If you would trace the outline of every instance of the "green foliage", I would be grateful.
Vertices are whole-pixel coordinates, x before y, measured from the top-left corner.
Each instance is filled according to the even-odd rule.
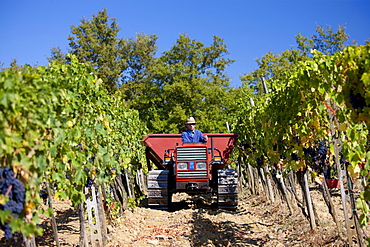
[[[154,35],[148,36],[142,34],[137,34],[136,39],[131,38],[126,40],[122,39],[120,42],[120,48],[121,56],[125,63],[127,65],[122,77],[122,85],[120,89],[123,93],[126,100],[130,102],[133,108],[135,108],[137,103],[136,97],[147,94],[151,89],[151,81],[153,77],[152,72],[156,62],[155,54],[157,50],[156,42],[158,37]]]
[[[140,205],[140,201],[144,199],[146,196],[144,195],[136,198],[129,197],[128,199],[128,203],[127,203],[129,208],[133,209],[139,206]]]
[[[31,217],[37,209],[40,202],[39,193],[39,184],[47,179],[50,184],[57,184],[56,197],[70,198],[75,206],[86,198],[83,191],[88,178],[94,179],[96,183],[109,185],[114,177],[124,169],[134,172],[144,161],[143,148],[140,141],[145,135],[146,129],[139,119],[137,111],[127,109],[122,96],[118,94],[113,96],[108,93],[90,66],[78,62],[76,56],[68,55],[71,64],[61,64],[53,61],[48,67],[33,68],[25,65],[22,70],[16,71],[7,70],[0,73],[0,85],[3,89],[0,93],[0,115],[2,119],[0,130],[0,161],[2,165],[12,167],[26,186],[26,202],[24,211],[26,218]],[[39,233],[35,223],[38,219],[34,219],[21,228],[21,221],[13,221],[14,228],[26,234]]]
[[[269,84],[270,89],[273,90],[280,88],[284,86],[291,70],[294,70],[297,65],[301,62],[313,59],[312,49],[319,51],[325,55],[330,55],[344,48],[349,37],[344,30],[347,28],[339,26],[337,31],[332,30],[331,26],[327,26],[326,29],[320,26],[317,26],[316,33],[310,37],[303,36],[299,33],[295,38],[297,47],[286,50],[280,54],[276,54],[269,52],[260,59],[256,59],[259,68],[248,74],[243,75],[241,79],[244,86],[252,88],[256,94],[263,95],[263,89],[260,78],[265,77]],[[274,78],[274,83],[268,79]],[[281,82],[281,85],[276,83]]]
[[[119,30],[118,24],[114,18],[109,20],[106,9],[101,10],[103,11],[99,11],[97,15],[93,15],[91,20],[82,18],[80,26],[71,26],[72,35],[68,37],[70,49],[69,52],[75,55],[79,61],[90,64],[96,71],[98,77],[101,78],[104,84],[109,91],[114,90],[118,85],[123,69],[125,65],[120,56],[120,41],[117,37]],[[60,61],[59,57],[54,55],[54,57]]]
[[[148,81],[146,93],[138,97],[135,106],[139,111],[143,120],[148,123],[148,127],[152,132],[159,133],[177,133],[182,131],[184,127],[184,121],[189,116],[194,116],[204,132],[226,132],[227,110],[228,105],[232,100],[229,93],[231,89],[229,86],[228,78],[224,73],[225,68],[233,61],[223,57],[228,53],[222,39],[214,37],[213,45],[206,47],[200,42],[191,39],[184,35],[180,35],[180,37],[172,48],[159,57],[151,71],[152,79]]]
[[[62,64],[68,64],[69,61],[68,60],[66,56],[67,55],[63,53],[60,47],[53,47],[51,50],[51,57],[50,57],[46,59],[50,62],[56,61]]]
[[[319,141],[332,142],[334,136],[338,136],[342,139],[343,145],[342,153],[349,162],[348,171],[355,180],[361,175],[365,178],[366,184],[370,183],[370,165],[369,124],[370,114],[368,89],[370,85],[368,79],[370,58],[369,45],[365,46],[350,46],[332,55],[324,55],[318,51],[313,52],[314,57],[298,63],[287,71],[284,77],[270,78],[271,84],[276,85],[270,94],[260,98],[258,106],[251,107],[247,101],[242,105],[236,130],[241,133],[240,140],[250,147],[246,150],[250,164],[256,165],[256,158],[264,157],[264,164],[274,165],[278,163],[281,157],[285,157],[282,165],[288,170],[292,169],[296,171],[308,166],[309,159],[304,154],[304,149],[312,147]],[[362,225],[368,224],[369,209],[365,201],[369,199],[369,187],[366,186],[361,197],[357,199],[357,206],[362,212],[360,219]],[[329,162],[334,163],[334,146],[330,144],[330,151]],[[297,162],[291,158],[292,153],[297,154],[301,159]]]
[[[316,34],[312,35],[311,38],[302,36],[300,33],[295,37],[298,49],[303,57],[312,57],[311,50],[317,50],[326,55],[332,55],[336,52],[341,50],[346,47],[346,42],[350,36],[346,32],[346,26],[340,27],[339,25],[337,31],[334,31],[328,24],[325,29],[324,27],[318,25],[316,29]]]
[[[261,59],[255,59],[258,65],[258,69],[252,72],[241,77],[244,87],[249,87],[253,90],[255,94],[263,96],[264,92],[261,81],[263,76],[269,82],[269,78],[280,79],[286,78],[287,74],[298,62],[302,60],[302,58],[299,53],[296,49],[291,49],[285,51],[280,55],[269,52],[264,55]],[[267,83],[271,90],[282,87],[286,82],[282,80],[282,84],[277,85],[270,83]],[[274,80],[274,83],[277,83],[277,80]]]
[[[146,123],[151,133],[174,133],[181,132],[184,128],[183,123],[188,116],[195,116],[204,132],[226,132],[226,122],[230,122],[234,118],[232,113],[228,111],[228,107],[235,107],[234,92],[229,86],[229,79],[225,73],[226,67],[234,61],[224,57],[229,54],[221,38],[215,36],[211,46],[207,46],[182,34],[174,46],[159,57],[155,58],[157,36],[151,35],[138,34],[135,39],[125,39],[117,37],[119,29],[116,19],[109,19],[105,8],[90,19],[83,19],[79,26],[71,26],[72,34],[69,38],[70,53],[75,54],[79,61],[87,63],[95,68],[97,76],[102,79],[103,83],[110,93],[118,89],[130,108],[138,110],[140,114],[140,119]],[[62,63],[71,63],[59,48],[53,48],[50,61],[58,61]]]

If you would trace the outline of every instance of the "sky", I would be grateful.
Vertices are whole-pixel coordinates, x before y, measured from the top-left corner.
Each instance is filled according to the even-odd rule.
[[[163,51],[167,51],[175,44],[181,33],[201,42],[206,46],[211,46],[214,35],[222,38],[229,52],[228,58],[235,60],[226,70],[226,74],[231,78],[231,86],[236,87],[241,86],[240,76],[251,72],[258,68],[256,59],[261,58],[269,51],[279,55],[284,51],[296,46],[295,38],[299,33],[308,37],[316,33],[316,27],[329,25],[333,30],[337,30],[338,26],[345,26],[351,42],[355,40],[358,45],[364,45],[366,40],[370,40],[370,0],[214,0],[35,0],[1,0],[0,5],[0,64],[4,68],[9,66],[13,59],[17,59],[18,64],[25,64],[47,66],[52,47],[60,47],[64,53],[69,49],[67,36],[71,35],[71,25],[78,26],[82,19],[89,19],[105,8],[110,18],[115,18],[121,30],[118,35],[119,38],[133,38],[139,33],[157,35],[158,57]]]

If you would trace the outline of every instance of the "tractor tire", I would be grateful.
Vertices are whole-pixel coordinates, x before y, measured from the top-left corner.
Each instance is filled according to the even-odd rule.
[[[217,178],[218,182],[217,195],[218,209],[236,210],[238,205],[238,175],[236,170],[234,169],[218,169]]]
[[[148,207],[153,208],[168,210],[169,206],[171,202],[171,197],[168,188],[168,181],[169,171],[167,170],[151,170],[153,171],[149,171],[148,180]]]

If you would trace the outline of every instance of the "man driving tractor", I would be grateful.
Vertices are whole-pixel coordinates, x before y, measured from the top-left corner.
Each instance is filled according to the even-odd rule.
[[[185,143],[194,143],[198,142],[205,143],[208,141],[208,137],[207,135],[203,135],[203,133],[195,128],[196,123],[194,118],[193,117],[189,117],[186,122],[185,124],[187,128],[182,134],[182,142]]]

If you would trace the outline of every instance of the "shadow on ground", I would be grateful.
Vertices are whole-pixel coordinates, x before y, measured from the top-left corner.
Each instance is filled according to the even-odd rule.
[[[78,215],[77,211],[71,208],[65,211],[58,211],[54,213],[59,217],[56,218],[56,222],[58,227],[58,233],[68,232],[70,234],[79,234],[79,227],[77,230],[74,223],[74,225],[70,224],[75,221],[79,221]],[[43,236],[40,236],[36,238],[36,243],[37,245],[46,246],[56,246],[56,243],[54,239],[54,233],[52,227],[51,221],[49,219],[38,226],[42,227],[44,232]],[[63,240],[59,238],[60,245]]]

